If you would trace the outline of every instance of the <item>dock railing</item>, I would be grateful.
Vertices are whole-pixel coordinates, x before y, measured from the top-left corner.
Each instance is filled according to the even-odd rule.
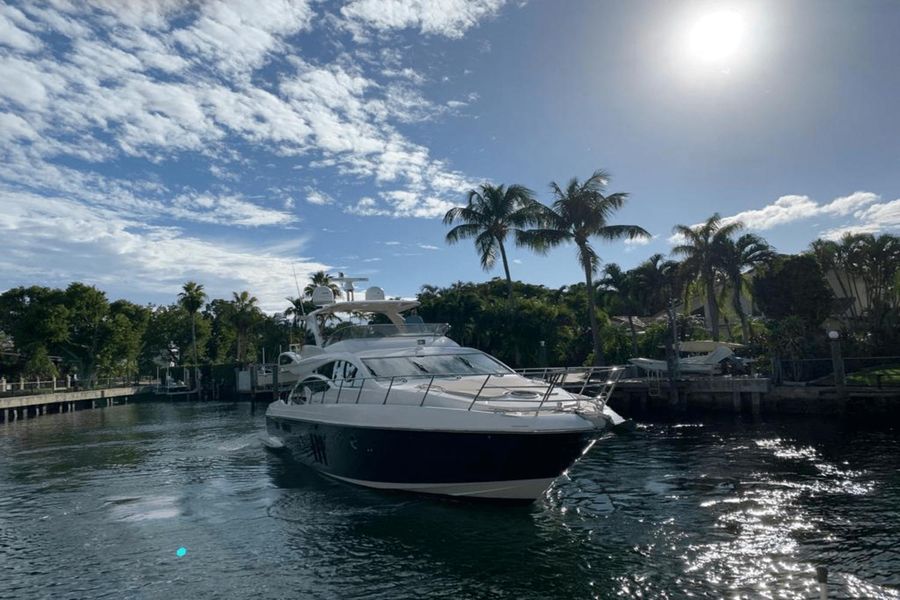
[[[363,391],[384,393],[381,402],[366,401],[362,403],[383,405],[396,404],[401,395],[408,399],[403,404],[424,407],[436,389],[468,400],[465,410],[474,411],[479,402],[492,404],[482,406],[494,412],[532,412],[538,415],[541,411],[568,412],[576,410],[583,404],[590,405],[602,410],[612,393],[624,369],[615,367],[594,367],[525,369],[511,373],[475,374],[471,373],[382,376],[349,378],[344,379],[308,378],[294,384],[287,398],[287,402],[319,404],[361,403]],[[442,389],[442,383],[464,380],[471,380],[474,386],[468,391]],[[551,397],[559,390],[577,393],[580,397],[561,401]],[[509,378],[518,375],[526,379],[528,383],[511,383]],[[422,392],[420,399],[407,383],[421,382],[414,388]],[[506,394],[492,395],[491,390],[506,390]],[[410,398],[419,402],[410,402]]]
[[[17,378],[8,380],[4,377],[0,377],[0,397],[41,394],[97,389],[107,389],[132,386],[153,385],[156,379],[151,376],[131,377],[98,378],[88,381],[82,381],[69,376],[46,379],[35,379]]]
[[[880,388],[900,386],[900,356],[878,356],[874,357],[842,357],[846,386]],[[798,384],[813,386],[831,386],[835,384],[833,358],[815,358],[813,359],[783,359],[778,362],[773,377],[781,383]]]

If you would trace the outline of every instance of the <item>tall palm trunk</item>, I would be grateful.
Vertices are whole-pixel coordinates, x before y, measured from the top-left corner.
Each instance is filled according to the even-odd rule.
[[[504,245],[502,241],[498,238],[497,240],[501,256],[506,279],[508,288],[508,297],[511,302],[513,298],[513,286],[506,253]]]
[[[633,320],[633,316],[629,313],[628,318],[631,336],[632,354],[633,358],[638,356],[637,340],[637,335],[635,325]]]
[[[599,366],[603,364],[603,360],[600,343],[599,326],[596,315],[594,291],[592,276],[592,271],[590,267],[585,267],[585,271],[587,290],[587,294],[589,317],[589,321],[591,326],[594,358],[593,362],[595,366]]]
[[[198,352],[196,338],[196,313],[192,313],[192,341],[194,357],[194,366],[196,367],[199,363]]]
[[[736,290],[733,300],[735,310],[740,320],[741,326],[741,341],[745,344],[749,343],[750,336],[749,321],[741,303],[740,292]],[[737,290],[741,290],[738,286]]]
[[[712,335],[713,341],[719,341],[719,314],[718,307],[715,296],[715,284],[713,275],[710,271],[705,278],[707,301],[707,315]]]

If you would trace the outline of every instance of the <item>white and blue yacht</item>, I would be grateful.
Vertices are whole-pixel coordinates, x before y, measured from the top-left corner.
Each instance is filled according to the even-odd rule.
[[[403,315],[419,305],[413,300],[386,300],[380,288],[367,289],[365,299],[336,303],[329,289],[322,287],[313,295],[317,308],[304,319],[316,342],[279,358],[281,378],[297,382],[289,393],[270,404],[265,415],[269,447],[283,449],[298,461],[334,479],[368,487],[464,497],[530,501],[537,498],[594,444],[603,432],[622,420],[605,405],[620,373],[617,368],[543,369],[520,374],[486,353],[461,346],[446,336],[448,325],[423,323],[420,317]],[[347,325],[324,340],[322,322],[336,313],[379,315],[386,324]]]

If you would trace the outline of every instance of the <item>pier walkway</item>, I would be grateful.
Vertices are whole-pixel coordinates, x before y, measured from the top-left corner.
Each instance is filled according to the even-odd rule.
[[[128,399],[135,396],[154,393],[156,385],[127,385],[115,387],[74,391],[70,390],[26,395],[18,395],[0,398],[0,415],[4,422],[9,422],[50,413],[70,412],[82,408],[95,408],[99,406],[111,406],[118,403],[127,403]]]

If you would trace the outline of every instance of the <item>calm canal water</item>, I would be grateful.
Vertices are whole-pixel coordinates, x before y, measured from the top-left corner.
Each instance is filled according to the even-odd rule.
[[[369,491],[328,481],[301,467],[289,468],[261,447],[262,411],[252,414],[248,405],[139,404],[43,417],[0,427],[0,598],[483,598],[816,598],[813,567],[826,564],[832,572],[832,597],[900,598],[900,434],[896,428],[866,429],[847,423],[686,422],[644,425],[635,433],[603,440],[540,502],[526,508],[480,505]]]

